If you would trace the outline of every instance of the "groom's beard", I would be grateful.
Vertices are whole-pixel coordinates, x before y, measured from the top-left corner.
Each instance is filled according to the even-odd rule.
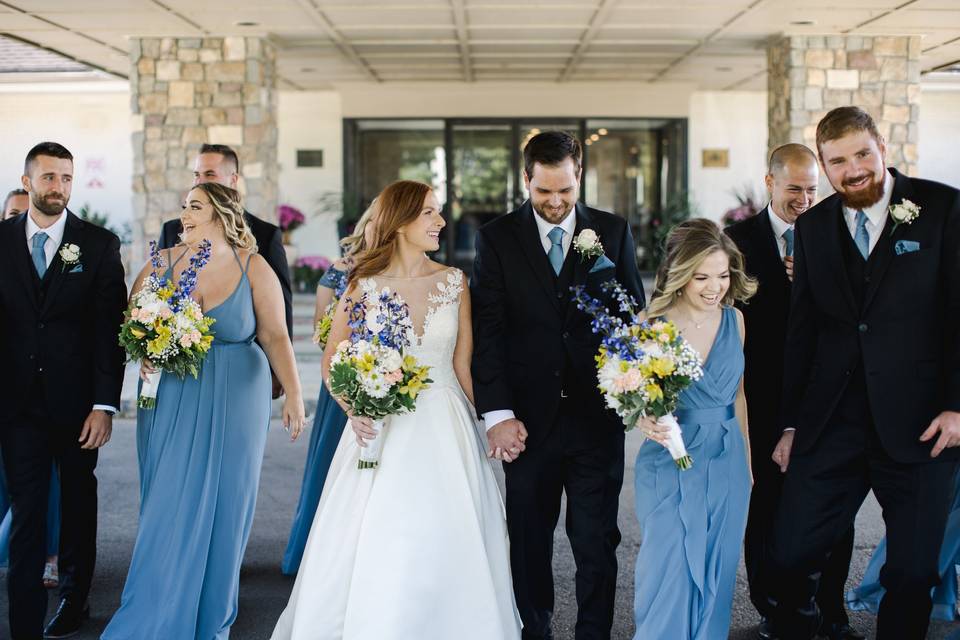
[[[61,194],[53,192],[40,196],[35,191],[31,196],[32,203],[35,208],[44,214],[50,216],[57,216],[61,214],[67,205],[67,198]],[[54,201],[56,199],[59,201]]]
[[[559,214],[553,210],[545,211],[545,207],[541,206],[531,200],[531,205],[539,216],[544,220],[551,224],[557,225],[563,222],[575,207],[575,203],[568,205],[564,203],[562,214]]]
[[[879,202],[884,197],[884,183],[883,179],[878,180],[876,174],[871,173],[869,182],[867,187],[856,192],[838,191],[838,193],[845,206],[854,210],[861,210],[866,209]],[[841,186],[846,187],[846,179]]]

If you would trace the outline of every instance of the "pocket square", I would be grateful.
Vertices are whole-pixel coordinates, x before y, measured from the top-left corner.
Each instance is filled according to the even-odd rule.
[[[593,273],[604,269],[611,268],[615,267],[614,263],[605,255],[601,255],[594,264],[589,273]]]
[[[895,251],[896,255],[902,255],[908,253],[915,252],[920,249],[920,243],[915,241],[905,240],[898,240],[895,244]]]
[[[83,272],[83,268],[82,264],[78,264],[68,271],[68,273],[81,273]]]

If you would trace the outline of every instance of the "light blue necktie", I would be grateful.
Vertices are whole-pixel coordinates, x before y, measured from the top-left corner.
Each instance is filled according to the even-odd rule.
[[[869,234],[866,228],[867,216],[862,210],[858,210],[856,216],[856,228],[854,238],[854,242],[865,261],[869,255],[869,247],[870,241]]]
[[[788,228],[783,232],[782,236],[785,241],[785,257],[792,257],[794,252],[794,228]]]
[[[47,268],[44,247],[45,243],[48,238],[47,234],[41,231],[36,233],[32,239],[32,248],[31,255],[33,263],[38,274],[41,279],[43,278]]]
[[[551,242],[551,245],[547,255],[549,261],[556,275],[560,273],[564,259],[563,252],[562,239],[565,233],[563,229],[559,227],[554,227],[547,235]]]

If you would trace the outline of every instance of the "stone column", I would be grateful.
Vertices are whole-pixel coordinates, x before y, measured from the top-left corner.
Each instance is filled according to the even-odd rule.
[[[227,144],[237,151],[240,161],[240,190],[244,193],[246,209],[267,220],[275,221],[278,170],[277,155],[275,49],[267,40],[253,37],[212,37],[208,38],[131,38],[130,54],[132,65],[130,76],[134,163],[133,180],[134,202],[134,256],[144,256],[149,241],[159,237],[161,223],[178,215],[182,200],[192,183],[192,168],[195,155],[203,143]]]
[[[871,114],[887,144],[887,164],[909,175],[916,175],[920,89],[920,65],[921,41],[919,36],[868,37],[856,36],[779,36],[768,42],[768,137],[770,150],[786,142],[801,142],[815,150],[816,123],[832,108],[851,105],[859,106]]]

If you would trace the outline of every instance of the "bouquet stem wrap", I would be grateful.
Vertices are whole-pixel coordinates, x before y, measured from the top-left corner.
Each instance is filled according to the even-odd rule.
[[[657,419],[657,425],[664,426],[670,428],[665,446],[673,459],[678,469],[683,470],[687,470],[692,467],[693,461],[691,457],[687,452],[683,441],[681,428],[676,418],[671,412]]]
[[[161,377],[163,371],[158,371],[148,375],[145,381],[143,382],[138,400],[138,407],[144,409],[154,409],[156,405],[156,400]]]
[[[366,441],[367,446],[361,448],[358,464],[358,469],[377,469],[382,452],[383,438],[382,432],[385,426],[385,420],[373,420],[372,426],[377,435],[373,440]]]

